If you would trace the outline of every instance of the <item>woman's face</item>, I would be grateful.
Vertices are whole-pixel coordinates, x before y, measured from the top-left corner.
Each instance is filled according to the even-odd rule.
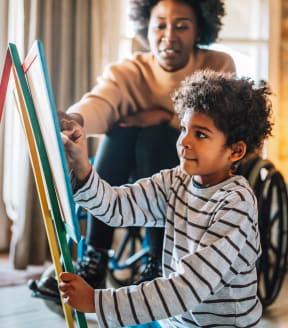
[[[162,0],[152,9],[149,23],[148,38],[151,50],[161,67],[165,70],[171,72],[176,71],[182,68],[187,64],[190,55],[194,48],[195,42],[197,38],[197,28],[195,12],[191,6],[180,1],[170,0]]]

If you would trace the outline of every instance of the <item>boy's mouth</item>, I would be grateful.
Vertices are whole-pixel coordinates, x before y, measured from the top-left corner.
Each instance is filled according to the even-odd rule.
[[[182,155],[182,159],[183,159],[187,161],[197,161],[197,159],[195,158],[190,158],[185,156],[184,158]]]

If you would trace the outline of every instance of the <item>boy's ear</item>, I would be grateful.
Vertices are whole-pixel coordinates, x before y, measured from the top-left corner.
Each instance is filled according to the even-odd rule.
[[[247,147],[246,148],[246,143],[243,141],[239,141],[235,143],[231,146],[232,153],[231,151],[230,159],[232,162],[236,162],[240,160],[245,156]]]

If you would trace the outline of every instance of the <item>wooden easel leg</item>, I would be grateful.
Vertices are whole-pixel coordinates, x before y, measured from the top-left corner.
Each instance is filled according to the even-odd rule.
[[[44,186],[40,167],[34,137],[31,129],[30,122],[28,117],[16,74],[12,65],[19,103],[18,102],[20,114],[28,142],[30,155],[32,166],[36,180],[36,184],[38,191],[44,223],[48,239],[49,246],[58,281],[59,281],[59,276],[62,271],[62,268],[60,260],[60,255],[52,219],[49,209]],[[66,322],[68,328],[74,328],[74,324],[71,309],[66,303],[65,305],[61,297],[62,306]]]

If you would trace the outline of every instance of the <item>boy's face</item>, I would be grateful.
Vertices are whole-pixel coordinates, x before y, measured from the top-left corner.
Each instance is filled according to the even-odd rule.
[[[193,175],[196,183],[205,186],[215,185],[226,179],[230,176],[230,171],[233,160],[231,159],[232,149],[226,146],[226,136],[219,130],[216,127],[213,120],[208,116],[202,113],[197,113],[193,111],[188,111],[185,114],[181,122],[181,132],[177,142],[177,148],[181,169],[189,175]]]

